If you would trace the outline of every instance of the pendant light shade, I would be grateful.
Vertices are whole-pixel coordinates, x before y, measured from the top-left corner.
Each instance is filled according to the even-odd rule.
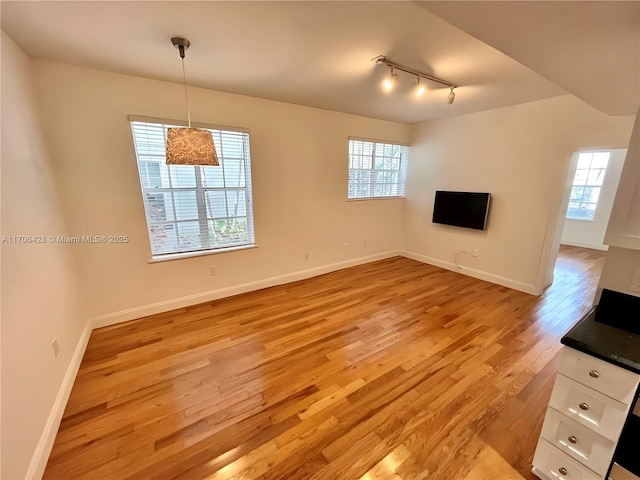
[[[211,132],[207,130],[191,127],[191,121],[184,63],[185,51],[190,47],[190,42],[183,38],[175,37],[170,40],[174,46],[179,49],[182,65],[185,94],[187,108],[188,128],[169,128],[167,131],[166,154],[166,163],[170,165],[192,165],[219,166],[219,162]]]
[[[219,166],[219,163],[212,136],[210,131],[196,128],[168,128],[167,133],[166,156],[166,163],[174,165],[196,165]]]

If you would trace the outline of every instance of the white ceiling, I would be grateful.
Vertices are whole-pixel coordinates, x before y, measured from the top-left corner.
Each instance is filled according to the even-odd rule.
[[[640,1],[525,1],[521,2],[485,1],[439,1],[435,2],[418,2],[421,6],[504,53],[607,114],[635,114],[640,104]]]
[[[171,36],[184,36],[192,42],[186,61],[189,84],[213,89],[409,123],[479,111],[561,95],[566,91],[502,53],[456,28],[412,2],[167,2],[4,1],[2,5],[2,29],[33,57],[173,82],[182,82],[178,53],[169,42]],[[448,88],[433,84],[423,100],[417,101],[410,96],[411,75],[399,77],[405,88],[386,95],[380,89],[381,80],[389,71],[369,60],[378,54],[460,85],[454,105],[447,105]]]
[[[178,2],[6,1],[2,1],[2,27],[30,56],[156,79],[181,82],[178,54],[168,42],[173,35],[189,37],[193,45],[187,55],[188,80],[191,85],[409,123],[484,110],[551,97],[569,92],[608,114],[633,114],[640,105],[640,1],[537,1],[321,2]],[[400,63],[460,85],[454,105],[446,105],[447,89],[437,84],[418,102],[409,93],[414,78],[401,74],[401,90],[384,95],[379,86],[388,69],[369,60],[380,53]]]

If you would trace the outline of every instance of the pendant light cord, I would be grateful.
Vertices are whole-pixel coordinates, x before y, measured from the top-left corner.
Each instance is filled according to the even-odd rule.
[[[181,56],[182,63],[183,77],[185,93],[186,103],[187,107],[188,127],[191,128],[190,110],[189,105],[188,92],[187,88],[186,77],[184,61],[184,56]]]

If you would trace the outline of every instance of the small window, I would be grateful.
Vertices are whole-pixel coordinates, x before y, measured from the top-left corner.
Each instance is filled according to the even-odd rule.
[[[348,199],[384,198],[389,197],[403,197],[405,193],[405,186],[407,166],[408,147],[403,145],[372,141],[353,139],[349,139],[349,166],[348,189]]]
[[[211,130],[221,166],[166,165],[165,150],[167,129],[173,125],[133,120],[131,124],[143,199],[153,259],[158,259],[168,255],[192,252],[214,252],[229,248],[254,245],[254,239],[249,146],[249,134],[245,132],[215,129]]]
[[[583,152],[579,154],[577,167],[573,182],[566,218],[576,220],[580,220],[593,221],[600,193],[603,183],[610,155],[610,152]]]

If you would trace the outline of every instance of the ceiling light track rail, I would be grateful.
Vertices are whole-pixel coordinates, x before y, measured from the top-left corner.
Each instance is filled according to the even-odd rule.
[[[458,85],[439,78],[397,63],[382,55],[373,58],[372,61],[376,60],[376,64],[383,64],[394,70],[398,70],[415,76],[421,78],[435,82],[448,87],[452,89],[458,88]]]

